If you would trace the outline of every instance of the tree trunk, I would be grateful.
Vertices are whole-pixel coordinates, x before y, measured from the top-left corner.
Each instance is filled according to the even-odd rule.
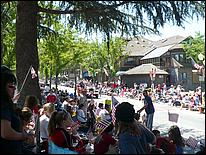
[[[18,90],[20,89],[22,85],[28,71],[31,65],[32,65],[36,72],[37,74],[38,72],[39,64],[37,46],[37,5],[38,7],[37,1],[18,1],[17,8],[16,30],[16,72],[18,83]],[[39,81],[38,77],[37,77],[33,79],[31,77],[31,73],[29,73],[28,77],[22,90],[19,101],[20,105],[24,104],[25,99],[26,95],[35,95],[41,101],[40,89],[39,85]]]
[[[3,43],[3,39],[1,37],[1,64],[3,64],[3,58],[4,52]]]
[[[48,75],[49,77],[48,72],[48,68],[46,66],[45,73],[45,84],[49,83],[48,82]]]
[[[58,72],[56,67],[55,81],[55,86],[56,92],[57,94],[58,82]]]
[[[52,88],[52,65],[50,68],[50,81],[49,86],[50,84],[50,91]]]

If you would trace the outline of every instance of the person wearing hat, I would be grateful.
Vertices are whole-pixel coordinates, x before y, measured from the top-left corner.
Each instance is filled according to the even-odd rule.
[[[22,145],[23,141],[31,139],[33,139],[32,135],[27,133],[24,131],[22,131],[20,118],[19,117],[14,106],[13,100],[16,87],[16,83],[17,83],[15,75],[12,72],[7,66],[3,65],[2,67],[1,65],[1,98],[0,96],[1,104],[1,139],[0,137],[1,145],[1,153],[6,154],[13,153],[18,154],[22,153]]]
[[[123,102],[116,107],[115,116],[116,120],[115,122],[117,130],[118,141],[120,154],[148,154],[150,150],[149,149],[149,143],[154,144],[156,140],[155,135],[147,128],[142,124],[135,119],[135,111],[133,105],[128,102]]]

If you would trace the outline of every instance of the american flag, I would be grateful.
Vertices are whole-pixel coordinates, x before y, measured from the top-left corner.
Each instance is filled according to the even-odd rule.
[[[199,70],[200,68],[201,70],[203,66],[200,65],[196,63],[192,57],[191,58],[191,62],[193,67]]]
[[[198,142],[195,138],[191,137],[190,137],[186,140],[186,144],[192,148],[195,149],[196,146]]]
[[[112,122],[110,122],[106,120],[101,120],[95,124],[95,129],[101,130],[100,131],[100,133],[104,131],[110,124]]]
[[[36,72],[33,67],[31,67],[31,71],[32,79],[36,78],[37,76]]]
[[[115,118],[116,107],[119,103],[114,97],[113,95],[112,98],[112,111],[111,115],[113,124],[115,125],[116,117]]]

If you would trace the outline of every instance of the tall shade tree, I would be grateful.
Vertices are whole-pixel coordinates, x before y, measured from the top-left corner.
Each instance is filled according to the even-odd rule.
[[[109,51],[105,49],[107,49],[105,43],[103,45],[103,49],[104,47],[105,51],[108,51],[106,61],[105,67],[108,71],[109,77],[110,77],[112,78],[108,80],[113,80],[114,76],[115,78],[116,73],[119,69],[119,65],[120,59],[123,60],[127,57],[127,53],[125,54],[123,54],[124,48],[126,44],[126,41],[120,38],[112,38],[109,42],[110,49],[109,50]]]
[[[18,81],[18,87],[19,89],[22,85],[27,73],[29,70],[30,66],[34,66],[33,67],[37,74],[38,73],[39,65],[38,53],[37,48],[37,22],[38,2],[36,1],[18,1],[17,8],[16,29],[16,73]],[[22,90],[19,101],[23,104],[23,103],[25,99],[26,95],[34,95],[41,99],[40,93],[39,80],[38,78],[34,78],[33,80],[30,73],[29,75]]]
[[[191,57],[197,62],[199,62],[198,55],[199,54],[201,53],[205,58],[205,36],[201,34],[199,33],[201,32],[196,32],[196,34],[194,38],[190,37],[192,38],[189,38],[189,40],[186,40],[183,45],[183,49],[186,53],[187,57]]]
[[[51,78],[55,73],[56,81],[57,83],[58,79],[58,76],[60,72],[70,65],[71,66],[75,65],[70,62],[73,61],[72,54],[74,51],[73,49],[75,44],[76,49],[78,47],[77,43],[75,43],[76,38],[78,39],[74,32],[71,32],[71,31],[69,27],[65,28],[60,23],[56,23],[54,26],[55,34],[47,36],[46,38],[39,41],[39,45],[40,61],[41,66],[40,68],[41,72],[50,70],[51,75],[50,73]],[[57,84],[56,82],[56,86],[57,88]]]
[[[7,3],[2,3],[1,6],[1,64],[5,64],[6,65],[13,70],[14,70],[16,69],[15,64],[16,66],[15,51],[15,46],[16,34],[15,36],[16,30],[16,21],[15,23],[16,15],[16,8],[17,2],[12,2],[8,5]]]
[[[127,57],[127,54],[123,54],[124,46],[126,43],[127,42],[123,39],[116,37],[114,38],[112,38],[108,41],[104,41],[100,44],[97,40],[96,42],[91,44],[90,53],[91,56],[87,58],[89,60],[86,65],[88,69],[92,75],[96,75],[96,73],[100,73],[101,74],[101,78],[103,81],[103,74],[105,71],[105,69],[108,73],[108,77],[106,79],[110,81],[111,79],[112,81],[116,73],[119,69],[119,63],[121,58],[122,60]],[[109,44],[110,49],[108,51],[108,42]]]
[[[101,70],[104,66],[105,59],[104,59],[103,55],[104,51],[102,51],[101,43],[100,45],[98,42],[98,40],[94,41],[96,42],[89,43],[87,44],[87,48],[88,54],[87,52],[87,57],[85,57],[85,61],[83,61],[82,67],[89,72],[89,75],[94,77],[95,78],[97,73],[100,72],[101,72]]]
[[[37,48],[37,22],[40,28],[39,21],[46,19],[48,25],[50,21],[51,14],[57,14],[60,21],[61,14],[68,14],[67,19],[71,26],[76,28],[81,32],[93,33],[98,30],[102,33],[105,33],[109,41],[111,32],[132,35],[136,35],[144,33],[157,32],[159,27],[164,25],[167,22],[172,22],[181,27],[183,22],[187,17],[191,18],[195,15],[205,17],[205,1],[86,1],[44,1],[46,2],[38,1],[18,1],[17,8],[16,42],[16,64],[17,76],[20,87],[31,64],[37,72],[39,68],[39,64]],[[25,87],[22,92],[20,100],[25,98],[25,94],[34,94],[40,98],[40,91],[37,78],[33,80],[29,78],[25,85]],[[44,13],[44,16],[39,13]],[[56,9],[57,7],[61,9]]]

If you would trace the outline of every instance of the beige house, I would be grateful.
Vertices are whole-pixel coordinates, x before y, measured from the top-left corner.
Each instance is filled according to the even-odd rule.
[[[167,75],[165,74],[163,79],[160,80],[158,75],[153,83],[157,84],[165,82],[169,87],[171,84],[176,85],[180,84],[187,90],[193,90],[201,84],[203,88],[205,86],[204,81],[199,82],[199,76],[197,72],[192,72],[194,69],[192,65],[191,60],[187,58],[183,50],[182,46],[182,42],[190,37],[174,36],[173,37],[167,38],[157,41],[151,41],[147,39],[139,37],[140,38],[134,38],[129,41],[125,49],[125,53],[128,53],[129,56],[126,61],[120,63],[120,71],[128,71],[128,70],[143,64],[151,64],[155,65],[159,69],[165,71],[169,74]],[[144,78],[145,74],[143,71],[139,70],[139,73],[134,75],[133,74],[127,75],[126,74],[122,75],[122,79],[128,85],[135,80],[137,84],[143,81],[139,79],[144,79],[149,86],[151,82],[149,76]]]
[[[142,64],[142,65],[135,67],[127,71],[122,75],[122,79],[123,81],[127,81],[127,85],[130,87],[133,87],[133,83],[148,83],[148,81],[150,82],[149,85],[152,83],[152,79],[150,77],[150,73],[152,69],[156,71],[156,73],[154,79],[156,83],[163,83],[165,80],[168,74],[167,72],[156,67],[155,65],[151,64]]]

